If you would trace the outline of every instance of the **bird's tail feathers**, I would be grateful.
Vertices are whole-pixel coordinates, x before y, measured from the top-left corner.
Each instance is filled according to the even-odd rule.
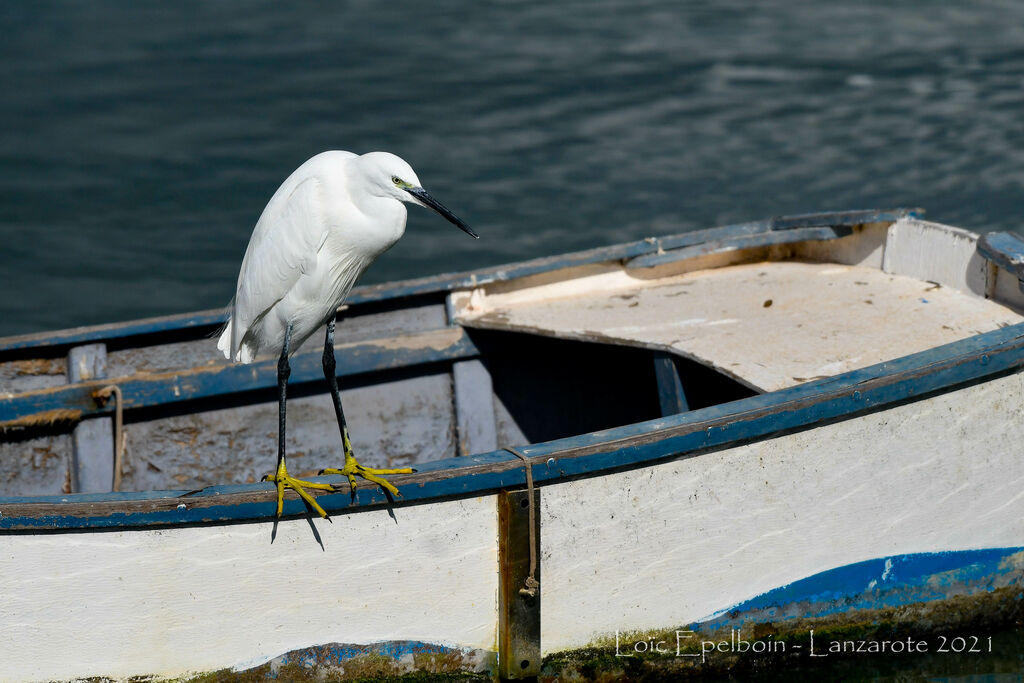
[[[221,329],[220,335],[217,344],[217,348],[224,354],[227,359],[231,360],[232,355],[231,351],[232,321],[229,319],[225,325]]]
[[[224,355],[228,360],[232,360],[232,353],[233,321],[229,319],[222,329],[217,345],[217,347]],[[252,344],[252,340],[247,339],[243,339],[235,351],[233,360],[244,364],[252,361],[255,355],[255,350]]]

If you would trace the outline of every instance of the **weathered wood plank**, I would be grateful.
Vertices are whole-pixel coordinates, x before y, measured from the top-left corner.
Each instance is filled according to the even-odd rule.
[[[985,261],[977,250],[977,235],[967,230],[908,218],[896,222],[889,227],[883,259],[883,272],[913,277],[981,297],[985,296],[987,289],[987,270]]]
[[[58,357],[38,358],[25,358],[17,360],[0,361],[0,391],[6,393],[27,391],[63,385],[67,383],[67,358],[62,355]]]
[[[671,415],[686,412],[689,408],[684,390],[672,355],[661,351],[654,351],[653,360],[661,410],[663,415]]]
[[[230,365],[193,368],[177,372],[142,374],[116,380],[124,394],[125,410],[274,387],[277,383],[276,359],[265,359],[248,365]],[[336,346],[338,377],[450,360],[472,358],[479,352],[460,326],[380,340]],[[0,423],[13,424],[45,411],[61,409],[80,410],[82,417],[112,413],[113,406],[97,403],[92,393],[109,382],[91,381],[67,386],[0,397]],[[293,385],[322,380],[321,351],[297,354],[291,361]]]
[[[26,496],[50,496],[72,493],[71,473],[73,469],[71,434],[50,432],[27,438],[0,441],[0,472],[1,490],[6,492],[17,491]]]
[[[277,402],[268,401],[254,404],[202,410],[132,421],[124,460],[122,489],[136,491],[174,487],[198,489],[214,485],[256,483],[275,466],[277,447]],[[455,452],[454,411],[450,375],[439,367],[436,372],[393,378],[363,386],[343,387],[341,392],[355,455],[365,466],[389,468],[452,457]],[[342,445],[330,394],[297,395],[293,391],[288,403],[287,449],[289,470],[295,477],[308,478],[325,468],[343,465]]]
[[[113,421],[111,417],[95,417],[83,420],[75,426],[72,435],[73,452],[72,491],[83,493],[107,492],[112,491],[114,450]],[[90,344],[70,349],[67,360],[69,385],[106,378],[107,353],[105,344]]]
[[[495,450],[498,446],[493,383],[489,372],[482,362],[477,360],[455,362],[452,369],[458,438],[458,455],[465,455]]]
[[[811,241],[779,246],[778,250],[785,250],[791,259],[834,263],[846,265],[857,265],[882,269],[884,249],[890,222],[880,222],[859,225],[855,227],[853,233],[849,236],[832,240],[818,241]]]

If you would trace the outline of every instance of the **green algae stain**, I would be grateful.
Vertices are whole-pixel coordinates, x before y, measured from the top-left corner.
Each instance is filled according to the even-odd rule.
[[[319,670],[294,663],[280,666],[277,671],[277,675],[273,676],[269,664],[242,672],[227,670],[207,673],[191,678],[176,679],[174,683],[262,683],[275,680],[281,682],[296,683],[454,683],[492,681],[490,676],[482,673],[460,672],[447,672],[443,673],[418,671],[402,674],[389,673],[397,667],[392,660],[391,666],[378,662],[358,663],[356,667],[346,669],[343,673]]]
[[[917,676],[915,666],[936,672],[963,671],[967,673],[1019,671],[1024,655],[1024,595],[1020,586],[1008,586],[977,594],[880,609],[859,610],[820,617],[751,624],[737,614],[725,625],[710,631],[694,627],[616,633],[595,640],[587,647],[545,656],[539,680],[548,682],[691,681],[730,679],[788,680],[801,676],[822,676],[845,670],[844,678],[872,677],[872,672],[891,671],[893,676]]]

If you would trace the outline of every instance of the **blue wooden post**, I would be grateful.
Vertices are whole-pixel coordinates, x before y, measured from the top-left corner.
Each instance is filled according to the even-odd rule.
[[[73,430],[72,490],[77,493],[94,493],[111,492],[113,484],[113,473],[114,443],[112,419],[108,417],[96,417],[82,420]],[[91,344],[72,348],[68,355],[68,382],[73,383],[104,378],[106,374],[106,344]]]
[[[689,409],[685,394],[672,355],[666,352],[656,351],[653,355],[658,392],[662,414],[666,416],[689,411]]]

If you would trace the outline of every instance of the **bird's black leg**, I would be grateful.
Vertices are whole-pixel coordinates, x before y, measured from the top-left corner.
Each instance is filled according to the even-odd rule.
[[[324,374],[329,386],[347,460],[352,454],[352,450],[343,409],[342,407],[336,373],[336,361],[334,353],[334,336],[336,320],[332,317],[328,322],[326,328],[325,344],[322,359],[322,363]]]
[[[357,486],[355,477],[359,476],[379,485],[392,495],[398,495],[398,489],[378,475],[387,474],[412,473],[412,468],[380,469],[365,467],[359,464],[355,459],[341,402],[337,380],[334,347],[335,320],[333,316],[327,323],[325,342],[322,363],[325,377],[329,385],[343,443],[345,460],[343,469],[329,469],[321,470],[320,474],[340,474],[347,477],[353,499],[355,499]]]
[[[286,438],[286,416],[287,382],[290,375],[289,355],[292,326],[286,328],[281,354],[278,363],[279,409],[278,453],[278,464],[274,474],[266,476],[262,479],[275,482],[277,486],[277,516],[281,516],[283,508],[283,496],[285,488],[291,488],[312,508],[322,517],[327,518],[327,514],[321,506],[303,488],[310,488],[324,490],[333,490],[332,485],[295,479],[288,475],[285,462]]]
[[[281,353],[278,363],[279,413],[278,450],[278,464],[275,471],[280,471],[285,464],[286,420],[287,381],[290,375],[290,367],[288,359],[292,327],[290,323],[286,329]]]

